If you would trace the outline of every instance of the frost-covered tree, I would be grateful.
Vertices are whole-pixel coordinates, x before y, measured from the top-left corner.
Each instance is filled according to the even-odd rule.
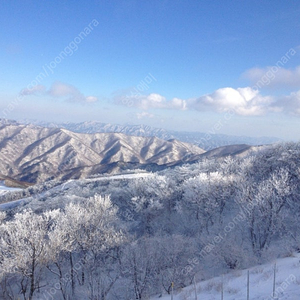
[[[13,220],[7,222],[1,225],[0,252],[0,259],[1,269],[5,271],[6,274],[13,274],[15,273],[20,275],[20,281],[19,281],[21,292],[25,298],[31,300],[35,292],[39,287],[40,276],[44,266],[48,260],[50,247],[49,246],[48,232],[52,230],[51,225],[52,218],[55,217],[55,213],[49,212],[39,215],[35,214],[31,210],[27,210],[22,213],[16,214]]]
[[[256,254],[260,254],[262,250],[267,249],[275,236],[279,236],[285,233],[289,225],[287,222],[286,215],[283,214],[285,206],[288,206],[288,200],[291,194],[291,188],[288,171],[284,169],[281,169],[271,174],[269,178],[261,182],[258,186],[254,200],[249,207],[250,214],[250,233],[253,249]]]
[[[217,222],[222,223],[223,213],[226,204],[229,200],[233,193],[232,181],[233,182],[232,176],[224,176],[216,171],[212,173],[202,173],[195,177],[189,179],[184,182],[182,187],[183,191],[183,201],[178,205],[178,209],[185,214],[189,221],[196,220],[196,222],[190,222],[196,231],[202,231],[204,228],[208,234],[209,228]]]
[[[157,175],[155,174],[150,176],[132,181],[129,185],[129,189],[132,195],[132,202],[138,215],[140,224],[140,230],[149,234],[153,233],[155,225],[153,221],[162,214],[165,216],[170,213],[173,208],[174,202],[172,205],[172,198],[171,198],[173,186],[165,176]],[[161,223],[160,226],[164,224]]]
[[[144,299],[150,296],[155,283],[155,272],[156,264],[153,255],[154,245],[151,244],[149,239],[142,239],[138,241],[131,243],[124,251],[122,257],[122,267],[124,276],[130,280],[128,284],[132,293],[130,298],[139,299]]]
[[[0,224],[3,224],[1,223],[5,220],[6,216],[6,213],[2,211],[0,211]]]
[[[55,250],[52,252],[58,254],[51,259],[53,263],[49,268],[51,271],[56,273],[59,280],[62,293],[66,290],[61,274],[65,260],[65,254],[67,254],[70,267],[70,280],[73,293],[75,289],[75,275],[82,274],[78,279],[80,285],[85,285],[86,281],[86,277],[91,278],[98,273],[98,268],[104,268],[99,264],[100,260],[99,257],[108,250],[121,244],[124,240],[125,236],[118,225],[117,208],[113,206],[108,196],[103,197],[99,195],[96,195],[78,203],[69,203],[59,217],[57,225],[50,235],[51,243]],[[76,273],[74,271],[75,265],[80,261],[80,266]],[[94,284],[98,280],[90,281],[89,285]],[[93,286],[90,288],[94,290]]]

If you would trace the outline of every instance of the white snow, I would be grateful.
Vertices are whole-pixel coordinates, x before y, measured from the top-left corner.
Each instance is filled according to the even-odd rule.
[[[0,181],[0,196],[1,196],[7,193],[15,191],[20,191],[23,189],[19,188],[7,187],[4,183],[4,181]],[[21,200],[18,200],[6,203],[0,204],[0,210],[4,210],[12,208],[19,205],[23,202],[23,199],[19,199]]]
[[[101,176],[92,178],[75,180],[73,179],[71,179],[65,182],[59,186],[54,188],[58,189],[62,190],[61,191],[71,187],[75,182],[75,185],[77,181],[82,181],[80,182],[87,183],[100,181],[113,180],[121,180],[130,179],[143,178],[153,175],[152,173],[134,173],[130,174],[120,174],[108,176]],[[46,191],[49,193],[51,190]]]
[[[4,181],[0,181],[0,196],[5,194],[11,191],[19,191],[23,189],[19,188],[7,187],[4,183]]]
[[[269,264],[257,266],[249,269],[250,279],[250,295],[249,299],[254,300],[269,300],[273,299],[288,300],[300,300],[300,254],[297,253],[290,257],[278,259],[276,263],[276,275],[275,298],[273,298],[273,282],[275,261]],[[174,300],[213,300],[222,299],[221,297],[222,277],[218,277],[205,281],[196,284],[197,294],[197,298],[196,299],[194,285],[185,288],[180,291],[174,291]],[[223,276],[223,288],[224,292],[223,297],[224,300],[247,300],[247,274],[248,270],[241,270],[239,271],[234,271]],[[162,297],[154,297],[150,300],[170,300],[172,295],[166,295]]]
[[[26,198],[22,199],[21,199],[0,204],[0,210],[6,210],[11,209],[18,206],[22,204],[25,204],[26,202]]]
[[[131,174],[123,174],[108,176],[103,176],[95,178],[89,179],[85,179],[82,181],[86,182],[90,182],[106,180],[114,180],[131,179],[142,178],[147,177],[153,175],[152,173],[133,173]]]

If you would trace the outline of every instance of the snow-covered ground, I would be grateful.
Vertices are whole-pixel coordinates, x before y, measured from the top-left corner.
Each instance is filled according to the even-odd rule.
[[[4,183],[4,181],[0,181],[0,196],[7,193],[11,191],[14,191],[23,190],[19,188],[7,187]]]
[[[26,197],[25,199],[21,199],[0,204],[0,210],[5,210],[12,209],[22,204],[26,203]]]
[[[152,175],[152,173],[135,173],[131,174],[122,174],[107,176],[101,176],[93,178],[85,179],[81,179],[77,180],[75,179],[71,179],[59,186],[60,190],[63,190],[71,186],[75,183],[76,185],[76,181],[81,181],[85,183],[95,182],[109,180],[125,180],[131,179],[144,178]]]
[[[89,182],[105,180],[114,180],[131,179],[142,178],[147,177],[152,175],[152,173],[133,173],[129,174],[123,174],[107,176],[98,177],[90,179],[86,179],[83,181],[88,182]]]
[[[7,193],[17,191],[23,190],[20,188],[7,187],[4,183],[4,181],[0,181],[0,196],[1,196]],[[3,210],[10,209],[21,204],[23,201],[23,199],[18,200],[14,201],[8,203],[0,204],[0,210]]]
[[[269,300],[273,299],[288,300],[300,300],[300,254],[297,253],[290,257],[277,260],[276,265],[276,275],[275,298],[273,298],[273,287],[274,271],[275,261],[269,264],[257,266],[249,269],[250,287],[250,300]],[[222,281],[222,277],[217,277],[212,279],[205,281],[196,284],[197,298],[195,294],[195,289],[194,285],[185,288],[180,291],[174,292],[173,300],[216,300],[221,299]],[[223,300],[247,300],[247,276],[248,270],[243,270],[241,271],[234,271],[223,276]],[[156,297],[150,299],[152,300],[168,300],[172,299],[170,294],[162,297]]]

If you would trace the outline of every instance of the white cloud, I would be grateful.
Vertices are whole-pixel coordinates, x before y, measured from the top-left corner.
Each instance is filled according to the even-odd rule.
[[[87,96],[89,97],[85,97],[86,102],[89,102],[90,103],[98,101],[97,97],[91,96]]]
[[[274,112],[283,112],[295,115],[300,115],[300,91],[296,91],[298,92],[293,92],[290,94],[286,96],[278,97],[274,103],[271,108]]]
[[[51,96],[54,97],[60,97],[77,96],[81,96],[81,94],[78,89],[71,85],[62,83],[63,82],[55,82],[50,88],[47,93]]]
[[[147,99],[149,102],[158,103],[162,103],[166,101],[166,99],[162,96],[161,95],[152,93],[153,94],[150,94],[147,98]]]
[[[242,115],[261,115],[266,111],[267,107],[272,101],[271,97],[264,97],[259,94],[259,92],[249,87],[235,89],[227,87],[228,88],[221,88],[210,94],[205,95],[195,99],[188,100],[187,105],[187,109],[194,109],[199,111],[212,110],[219,112],[224,112],[230,110],[234,110],[237,114]]]
[[[32,95],[36,95],[42,93],[44,93],[46,89],[45,86],[41,85],[37,85],[33,86],[31,89],[27,88],[23,88],[25,89],[21,90],[20,95],[25,96]]]
[[[140,112],[142,113],[137,113],[136,115],[138,119],[149,118],[153,118],[154,116],[154,115],[147,112]]]
[[[184,100],[178,98],[174,98],[169,102],[169,106],[174,109],[182,110],[186,110],[187,108],[187,102],[188,101]]]
[[[21,92],[22,95],[26,96],[30,95],[39,94],[46,96],[46,95],[51,97],[54,98],[62,98],[67,101],[69,102],[86,103],[90,103],[98,101],[97,97],[93,96],[85,96],[75,87],[69,84],[63,83],[58,81],[54,83],[51,86],[48,91],[44,86],[40,85],[36,85],[31,89],[23,89]]]
[[[186,101],[178,98],[175,98],[169,101],[164,97],[158,94],[154,93],[153,93],[149,95],[143,95],[119,97],[119,96],[114,98],[114,103],[120,105],[131,106],[139,108],[143,110],[154,109],[168,109],[185,110],[186,108]]]
[[[147,96],[140,96],[139,98],[135,98],[134,103],[135,103],[137,107],[139,107],[143,109],[156,108],[166,108],[167,101],[165,97],[161,96],[162,95],[151,93],[153,94],[151,94]]]
[[[267,88],[300,88],[300,65],[294,69],[286,69],[279,66],[273,65],[275,66],[271,66],[264,68],[253,68],[246,71],[242,76],[249,79],[253,86],[258,89]]]
[[[258,89],[250,87],[239,88],[235,89],[230,87],[221,88],[209,94],[203,95],[197,98],[183,100],[185,99],[175,98],[168,100],[161,95],[157,94],[143,95],[128,97],[119,97],[114,99],[115,103],[121,105],[138,108],[142,110],[142,112],[136,114],[137,118],[152,118],[155,116],[146,110],[154,109],[170,109],[183,111],[194,110],[203,112],[210,111],[221,113],[229,111],[241,116],[257,116],[272,112],[273,113],[286,113],[300,116],[300,91],[281,96],[263,96]]]
[[[221,88],[210,94],[204,95],[198,98],[185,100],[177,98],[168,101],[166,98],[158,94],[151,94],[147,96],[139,95],[140,96],[121,98],[115,98],[115,102],[116,104],[132,106],[142,109],[144,111],[150,109],[164,109],[187,110],[192,110],[205,111],[209,110],[219,112],[223,112],[231,110],[234,110],[236,114],[243,115],[260,115],[266,112],[269,106],[272,101],[271,97],[260,95],[258,91],[248,87],[235,89],[227,87],[229,88]]]

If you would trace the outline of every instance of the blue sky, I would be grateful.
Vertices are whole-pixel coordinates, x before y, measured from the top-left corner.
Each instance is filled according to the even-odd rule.
[[[256,136],[273,136],[296,140],[300,138],[298,127],[300,115],[300,47],[299,35],[300,29],[300,1],[259,0],[173,1],[162,0],[140,1],[129,0],[107,1],[12,1],[0,2],[0,24],[1,28],[0,51],[0,118],[76,122],[93,120],[112,123],[146,124],[169,129]]]

